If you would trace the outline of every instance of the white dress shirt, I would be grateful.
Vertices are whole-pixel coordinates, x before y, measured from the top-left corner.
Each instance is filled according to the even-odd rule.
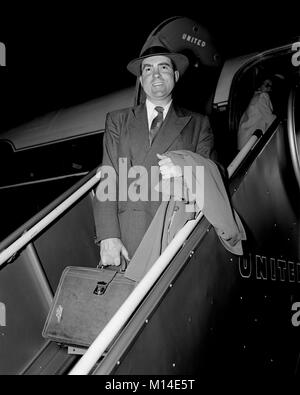
[[[155,109],[156,105],[151,102],[147,99],[146,100],[146,105],[148,121],[148,125],[149,131],[153,120],[157,115],[158,113]],[[170,102],[165,106],[160,106],[164,108],[163,115],[163,119],[164,121],[167,114],[169,109],[172,102],[172,100],[170,100]]]

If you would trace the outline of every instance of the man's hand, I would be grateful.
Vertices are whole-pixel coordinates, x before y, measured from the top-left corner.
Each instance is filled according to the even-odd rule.
[[[157,154],[158,159],[160,159],[158,163],[160,170],[163,179],[168,179],[172,177],[181,177],[182,175],[182,171],[180,166],[174,165],[174,164],[169,156]]]
[[[125,259],[129,260],[128,252],[119,238],[109,238],[101,241],[100,246],[100,250],[101,262],[104,266],[111,265],[119,266],[121,262],[120,255],[121,257],[121,255],[125,257]]]

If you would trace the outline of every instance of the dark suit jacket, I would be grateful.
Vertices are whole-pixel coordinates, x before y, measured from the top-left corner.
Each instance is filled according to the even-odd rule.
[[[148,198],[144,200],[133,201],[127,198],[127,201],[110,201],[100,202],[97,198],[97,190],[94,202],[94,212],[97,237],[97,241],[113,237],[120,238],[132,257],[151,222],[161,202],[161,196],[155,201],[151,201],[151,179],[150,175],[152,170],[155,177],[159,173],[157,153],[162,154],[167,151],[184,149],[196,152],[205,157],[213,159],[213,144],[214,140],[208,117],[171,105],[163,124],[151,146],[149,142],[149,134],[146,108],[144,103],[138,106],[108,113],[106,120],[106,129],[103,142],[103,158],[102,165],[113,166],[117,174],[117,180],[119,175],[119,158],[127,158],[127,171],[134,166],[143,166],[148,171]],[[128,188],[140,188],[137,182],[128,179]],[[121,173],[120,177],[124,177]]]

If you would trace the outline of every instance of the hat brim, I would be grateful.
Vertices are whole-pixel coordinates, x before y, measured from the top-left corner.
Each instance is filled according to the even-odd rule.
[[[141,65],[144,59],[155,56],[165,56],[171,59],[174,63],[176,67],[180,74],[181,75],[185,72],[189,64],[189,60],[188,59],[185,55],[177,53],[172,53],[160,52],[162,53],[148,54],[135,59],[128,63],[127,68],[131,73],[138,77],[141,73]]]

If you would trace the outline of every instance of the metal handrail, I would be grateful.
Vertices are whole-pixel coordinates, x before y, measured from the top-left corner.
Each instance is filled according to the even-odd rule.
[[[99,182],[100,178],[100,170],[88,181],[79,188],[70,196],[46,215],[37,223],[29,229],[20,237],[6,248],[0,253],[0,267],[12,257],[16,254],[25,246],[29,243],[39,234],[50,224],[63,213],[81,198],[84,194],[88,192]]]
[[[176,235],[150,269],[123,303],[114,315],[102,330],[94,341],[85,353],[69,373],[69,375],[86,375],[90,372],[104,352],[135,310],[164,270],[169,264],[182,245],[203,216],[201,211],[195,219],[188,221]],[[230,178],[243,160],[248,152],[253,148],[259,137],[259,135],[254,134],[229,166],[227,170]]]
[[[247,142],[238,153],[231,163],[228,167],[227,170],[229,178],[237,168],[252,149],[254,146],[256,142],[262,135],[262,131],[258,128],[252,135]]]
[[[294,171],[299,187],[300,187],[300,168],[299,153],[297,141],[295,131],[296,130],[295,125],[295,99],[296,93],[295,89],[292,89],[289,96],[288,105],[288,120],[287,125],[289,145],[290,149],[292,164]]]
[[[25,233],[53,210],[68,198],[94,176],[99,170],[99,166],[92,171],[78,181],[54,200],[51,202],[44,208],[19,227],[0,242],[0,253]]]
[[[196,219],[189,221],[185,225],[177,234],[147,273],[138,284],[104,328],[83,356],[68,375],[79,375],[88,374],[103,353],[137,307],[143,299],[164,270],[168,265],[183,243],[203,216],[202,212],[200,212]]]
[[[21,187],[28,186],[45,183],[73,178],[76,177],[80,177],[85,176],[90,172],[86,171],[85,172],[81,172],[70,174],[68,174],[61,176],[52,177],[24,182],[17,183],[0,186],[0,191],[2,190],[6,190],[8,189]]]

